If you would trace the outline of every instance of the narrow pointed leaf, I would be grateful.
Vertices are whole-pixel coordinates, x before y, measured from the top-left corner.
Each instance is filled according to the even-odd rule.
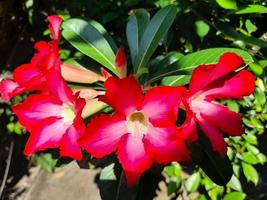
[[[211,48],[209,49],[201,50],[197,52],[191,53],[182,57],[178,60],[170,65],[165,67],[158,71],[153,75],[149,81],[149,82],[153,82],[167,76],[174,75],[191,75],[192,72],[197,66],[207,64],[216,64],[222,54],[228,52],[232,52],[237,54],[241,56],[246,64],[252,63],[253,59],[251,55],[247,52],[243,50],[234,48]]]
[[[132,63],[134,65],[135,62],[138,54],[139,43],[144,32],[144,31],[148,24],[150,20],[150,16],[148,12],[144,9],[137,9],[139,10],[135,10],[131,16],[129,18],[126,29],[126,34],[130,50]]]
[[[139,76],[143,73],[147,72],[147,63],[152,55],[156,49],[160,41],[168,31],[172,24],[175,18],[177,11],[177,7],[173,5],[170,5],[158,11],[152,19],[146,28],[141,39],[136,63],[135,64],[135,73]]]
[[[116,68],[114,64],[115,59],[115,55],[110,45],[101,32],[100,32],[93,26],[89,23],[81,19],[72,19],[65,21],[62,25],[63,30],[62,33],[63,37],[67,40],[78,50],[86,55],[90,57],[110,70],[115,73],[116,73]]]

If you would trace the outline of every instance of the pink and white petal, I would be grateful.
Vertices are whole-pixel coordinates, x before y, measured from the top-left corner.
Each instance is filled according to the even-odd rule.
[[[216,65],[211,65],[201,66],[195,69],[193,73],[192,72],[192,76],[189,87],[192,94],[196,93],[197,91],[202,90],[210,84],[226,75],[230,74],[230,73],[244,65],[244,62],[242,58],[236,54],[229,52],[223,54]]]
[[[144,98],[144,106],[142,110],[148,117],[151,123],[157,126],[172,124],[176,122],[178,114],[178,108],[182,99],[183,93],[185,92],[185,88],[181,87],[180,87],[159,86],[153,88],[148,91]]]
[[[56,40],[60,40],[61,35],[60,34],[60,26],[62,22],[62,18],[60,16],[56,15],[51,15],[53,16],[48,16],[48,18],[47,18],[50,24],[49,23],[49,28],[52,38],[52,39]]]
[[[52,69],[47,71],[45,77],[46,75],[47,80],[46,89],[47,92],[55,96],[65,103],[72,103],[75,99],[75,98],[72,94],[72,90],[68,87],[66,82],[63,79],[59,71]]]
[[[60,156],[64,157],[62,156],[70,157],[76,160],[81,160],[82,158],[82,153],[80,147],[78,143],[78,140],[85,130],[85,127],[82,131],[82,129],[77,129],[76,127],[72,126],[71,126],[64,135],[61,141],[60,146]]]
[[[99,99],[112,107],[118,112],[127,116],[129,114],[134,111],[139,110],[142,108],[143,101],[143,97],[141,89],[138,83],[134,77],[133,76],[129,76],[129,77],[121,79],[113,77],[108,78],[104,85],[106,89],[106,94],[102,97]]]
[[[48,148],[55,148],[59,147],[60,143],[61,140],[63,136],[68,128],[62,121],[56,118],[52,117],[43,120],[38,123],[35,124],[35,125],[30,132],[30,136],[28,141],[25,147],[24,153],[28,156],[38,151],[44,150]]]
[[[213,149],[215,151],[223,158],[226,156],[227,148],[227,146],[224,140],[223,133],[221,132],[216,128],[212,126],[209,122],[204,120],[203,118],[199,116],[197,120],[203,132],[209,139]]]
[[[79,141],[80,146],[91,154],[96,158],[100,158],[107,155],[112,153],[112,152],[116,151],[117,148],[120,140],[123,135],[127,133],[127,130],[125,118],[123,115],[116,114],[112,116],[110,116],[106,114],[101,114],[101,115],[93,119],[89,124],[84,135],[83,135]]]
[[[4,100],[8,101],[15,96],[21,94],[27,90],[27,89],[21,86],[17,83],[12,80],[7,80],[3,79],[0,83],[0,93],[1,95]]]
[[[28,97],[24,102],[17,104],[13,106],[12,107],[13,112],[17,115],[19,121],[27,130],[31,130],[34,125],[39,122],[46,118],[53,117],[61,118],[61,111],[62,109],[61,102],[58,100],[49,95],[39,94],[33,94]]]
[[[189,160],[189,152],[187,148],[186,147],[185,140],[175,138],[176,134],[176,129],[175,127],[163,128],[158,128],[150,126],[148,131],[143,140],[145,147],[146,152],[150,155],[151,159],[156,162],[161,164],[165,164],[169,163],[173,161],[185,161]]]
[[[15,69],[13,76],[15,81],[22,86],[26,88],[33,89],[41,89],[44,82],[46,80],[42,73],[39,71],[37,67],[32,64],[23,64]]]
[[[209,122],[212,125],[218,128],[225,133],[232,136],[239,136],[243,134],[242,121],[241,116],[237,113],[229,110],[228,107],[219,104],[215,102],[211,103],[211,102],[204,101],[203,104],[203,108],[200,112],[203,118]]]
[[[130,134],[125,134],[121,139],[119,145],[117,154],[119,160],[126,175],[127,182],[130,187],[134,185],[138,180],[142,173],[151,167],[152,163],[152,161],[150,157],[146,151],[142,139],[142,137],[137,137]]]
[[[210,89],[206,90],[203,94],[207,99],[222,98],[237,98],[239,99],[245,96],[252,94],[254,91],[255,85],[255,81],[254,76],[250,72],[246,70],[243,70],[237,74],[230,79],[226,81],[221,85],[217,86],[215,85]]]

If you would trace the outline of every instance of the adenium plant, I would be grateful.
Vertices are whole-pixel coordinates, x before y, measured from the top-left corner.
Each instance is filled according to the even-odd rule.
[[[78,19],[70,19],[63,23],[63,36],[76,48],[102,65],[101,75],[83,67],[70,65],[60,60],[59,54],[61,35],[60,29],[62,20],[59,16],[48,16],[49,26],[52,39],[48,42],[40,41],[35,44],[36,53],[29,63],[21,65],[15,69],[12,80],[2,80],[0,86],[1,97],[9,102],[14,96],[27,92],[31,92],[23,102],[13,105],[12,109],[18,120],[30,134],[25,150],[25,155],[30,155],[49,148],[59,148],[61,157],[69,157],[76,160],[82,160],[82,149],[96,158],[102,158],[115,152],[125,174],[129,187],[135,185],[143,173],[151,168],[153,163],[164,165],[176,161],[186,163],[191,162],[194,153],[189,146],[199,141],[199,129],[206,135],[213,149],[222,159],[226,159],[227,146],[224,140],[224,136],[239,136],[243,133],[241,116],[220,103],[220,99],[240,99],[253,93],[255,84],[254,76],[244,68],[245,64],[243,58],[232,50],[222,52],[217,58],[216,62],[204,63],[192,68],[190,82],[183,85],[173,86],[163,86],[158,82],[140,81],[143,74],[149,73],[148,62],[155,50],[158,43],[166,33],[175,17],[176,11],[175,6],[168,6],[157,13],[143,31],[134,23],[139,19],[132,15],[126,29],[132,61],[132,66],[128,60],[123,47],[113,50],[108,39],[103,36],[103,29],[99,32],[99,27]],[[68,86],[68,82],[80,84],[84,84],[83,87],[73,88]],[[106,113],[101,113],[106,106],[112,107],[113,111]],[[102,88],[95,89],[91,85],[95,83],[103,84]],[[130,36],[135,31],[141,33],[137,39]],[[182,109],[186,114],[185,120],[180,119]],[[164,15],[168,16],[167,21],[160,20]],[[72,40],[70,36],[77,37]]]

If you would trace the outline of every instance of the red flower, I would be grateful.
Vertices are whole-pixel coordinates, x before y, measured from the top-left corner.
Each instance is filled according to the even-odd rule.
[[[111,77],[105,82],[106,94],[100,99],[115,109],[115,114],[111,116],[103,114],[91,121],[87,128],[86,133],[79,141],[81,146],[95,157],[100,158],[113,152],[117,151],[118,158],[126,174],[128,185],[131,186],[136,182],[141,174],[151,166],[153,162],[160,163],[168,163],[172,161],[185,161],[189,159],[189,153],[185,144],[185,138],[192,140],[196,139],[194,134],[191,134],[191,126],[185,126],[178,130],[175,125],[177,117],[178,108],[184,88],[180,87],[169,87],[163,86],[150,89],[143,97],[141,89],[134,77],[132,76],[122,79]]]
[[[0,92],[2,96],[5,100],[10,100],[14,96],[22,93],[27,91],[38,90],[42,90],[40,91],[46,90],[45,85],[47,81],[46,74],[50,69],[56,70],[60,71],[60,64],[58,44],[58,40],[60,37],[59,30],[59,26],[62,21],[60,17],[56,16],[49,16],[48,19],[50,22],[49,26],[53,40],[47,43],[42,41],[35,43],[35,48],[38,52],[34,55],[29,64],[24,64],[16,68],[13,75],[13,80],[11,81],[2,80],[0,84]]]
[[[203,131],[210,140],[214,150],[218,152],[223,158],[226,154],[227,148],[223,135],[225,133],[231,136],[237,136],[243,133],[241,116],[239,114],[229,110],[226,106],[221,105],[213,100],[217,99],[228,98],[230,99],[235,98],[242,98],[242,97],[253,93],[255,84],[254,76],[246,70],[243,70],[239,72],[234,72],[236,70],[244,65],[242,58],[233,53],[225,53],[220,58],[218,63],[213,65],[203,65],[196,68],[192,74],[192,76],[189,87],[189,90],[185,106],[191,110],[194,114],[194,119],[200,126]]]
[[[23,102],[12,107],[13,111],[18,117],[19,122],[30,132],[30,137],[27,143],[24,151],[26,155],[30,155],[40,150],[43,150],[49,148],[55,148],[60,147],[60,156],[67,156],[79,160],[82,158],[81,151],[77,141],[85,131],[85,127],[81,115],[82,110],[85,104],[84,99],[78,98],[78,95],[73,95],[71,90],[66,84],[60,76],[60,74],[54,71],[51,71],[47,74],[49,81],[46,86],[48,93],[44,94],[35,94],[31,95]]]

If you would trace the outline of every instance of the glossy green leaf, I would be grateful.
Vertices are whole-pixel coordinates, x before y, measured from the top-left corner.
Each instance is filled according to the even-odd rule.
[[[236,0],[216,0],[216,1],[222,8],[227,9],[237,9],[237,5]]]
[[[233,175],[231,179],[228,183],[227,186],[228,186],[234,190],[238,191],[242,191],[242,187],[240,182],[238,178],[234,175]]]
[[[178,75],[176,76],[168,76],[163,78],[161,84],[162,82],[162,85],[170,86],[174,86],[185,85],[189,83],[190,79],[191,76],[189,75]]]
[[[201,177],[199,172],[196,172],[190,176],[186,181],[185,184],[185,188],[186,186],[187,191],[191,193],[194,192],[198,189],[199,185],[200,185]]]
[[[203,39],[208,33],[210,29],[210,27],[206,22],[202,20],[199,20],[195,22],[195,26],[197,35],[199,36],[202,41]]]
[[[115,55],[110,45],[106,39],[94,26],[87,22],[81,19],[74,19],[74,18],[64,22],[62,25],[63,30],[62,33],[63,37],[67,40],[77,49],[81,52],[90,57],[104,66],[110,70],[114,73],[116,73],[116,68],[114,64],[115,59]]]
[[[165,35],[168,31],[172,24],[175,18],[177,10],[177,6],[171,5],[160,10],[155,14],[146,28],[141,39],[137,58],[135,63],[134,68],[135,73],[139,76],[144,73],[148,72],[147,65],[148,62],[150,58],[156,49],[160,41]]]
[[[224,200],[244,200],[246,198],[246,194],[242,192],[233,192],[226,194],[223,199]]]
[[[152,81],[157,80],[167,76],[174,75],[191,75],[192,72],[197,66],[205,64],[216,64],[222,54],[228,52],[232,52],[237,54],[240,55],[247,64],[253,62],[253,59],[249,53],[243,50],[234,48],[209,48],[211,49],[207,49],[192,53],[191,53],[180,58],[180,59],[166,67],[154,74],[149,82],[154,82]]]
[[[236,11],[232,12],[235,14],[252,14],[250,13],[262,14],[267,13],[267,8],[265,6],[259,5],[248,5],[246,6],[241,8]]]
[[[100,32],[108,42],[111,47],[113,51],[113,52],[117,52],[117,48],[118,49],[113,39],[108,33],[106,29],[98,22],[94,20],[91,19],[87,22],[90,24]]]
[[[139,46],[141,38],[150,20],[150,14],[144,9],[137,9],[130,15],[129,20],[126,27],[126,32],[127,40],[129,45],[132,63],[134,66],[136,61],[139,49]]]
[[[259,178],[258,172],[256,170],[252,165],[242,162],[242,166],[243,170],[245,176],[248,181],[252,181],[255,185],[257,185]]]

